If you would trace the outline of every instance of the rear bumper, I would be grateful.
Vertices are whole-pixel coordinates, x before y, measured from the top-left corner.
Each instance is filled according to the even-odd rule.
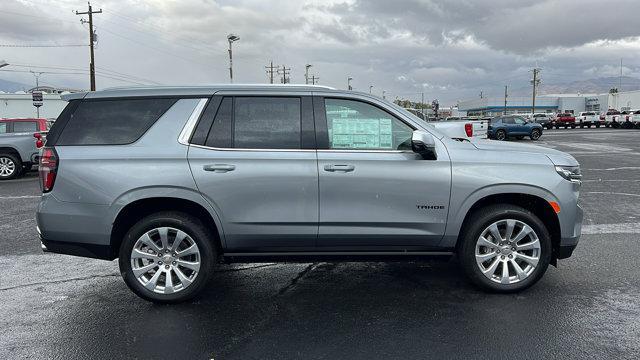
[[[115,258],[110,245],[111,230],[112,226],[108,211],[108,206],[89,204],[63,202],[58,200],[51,194],[44,194],[41,199],[36,212],[37,231],[40,235],[43,250],[49,252],[111,260]]]
[[[80,243],[63,242],[46,240],[41,238],[41,247],[43,252],[63,254],[77,256],[107,260],[113,260],[115,257],[111,250],[110,246],[92,244]]]

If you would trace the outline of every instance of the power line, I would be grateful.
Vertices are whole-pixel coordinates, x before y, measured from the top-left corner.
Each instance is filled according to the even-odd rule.
[[[0,44],[0,47],[17,48],[48,48],[69,47],[84,47],[89,45],[79,44],[72,44],[50,45],[39,45],[19,44]]]

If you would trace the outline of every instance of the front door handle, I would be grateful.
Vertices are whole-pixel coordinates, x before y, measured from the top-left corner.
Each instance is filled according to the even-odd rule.
[[[324,165],[324,170],[330,172],[351,172],[355,170],[355,166],[353,165]]]
[[[225,164],[207,164],[209,165],[204,165],[203,168],[206,171],[210,171],[218,173],[224,173],[235,170],[235,165]]]

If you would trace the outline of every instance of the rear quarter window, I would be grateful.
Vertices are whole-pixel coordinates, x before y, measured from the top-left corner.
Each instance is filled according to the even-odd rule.
[[[170,99],[147,98],[143,99],[84,100],[78,103],[76,109],[69,117],[57,140],[55,145],[121,145],[133,143],[141,137],[178,99]]]

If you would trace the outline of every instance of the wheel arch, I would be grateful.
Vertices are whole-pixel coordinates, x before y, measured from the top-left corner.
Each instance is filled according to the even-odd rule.
[[[551,237],[553,251],[552,258],[552,263],[555,267],[561,238],[561,231],[559,218],[549,203],[548,197],[541,194],[536,194],[520,192],[503,192],[489,194],[475,199],[468,204],[464,213],[458,215],[463,217],[458,220],[456,243],[455,248],[458,249],[462,242],[461,240],[465,230],[469,225],[468,221],[472,214],[487,206],[499,204],[508,204],[521,207],[530,211],[538,217],[545,225]]]
[[[208,206],[201,197],[202,202],[195,199],[190,199],[182,197],[164,196],[148,196],[134,199],[118,209],[113,221],[110,238],[110,247],[113,258],[117,257],[119,249],[125,234],[134,224],[142,218],[153,213],[164,211],[180,211],[196,217],[201,220],[203,224],[209,228],[215,236],[213,242],[220,255],[224,247],[224,235],[220,221],[215,211]]]

